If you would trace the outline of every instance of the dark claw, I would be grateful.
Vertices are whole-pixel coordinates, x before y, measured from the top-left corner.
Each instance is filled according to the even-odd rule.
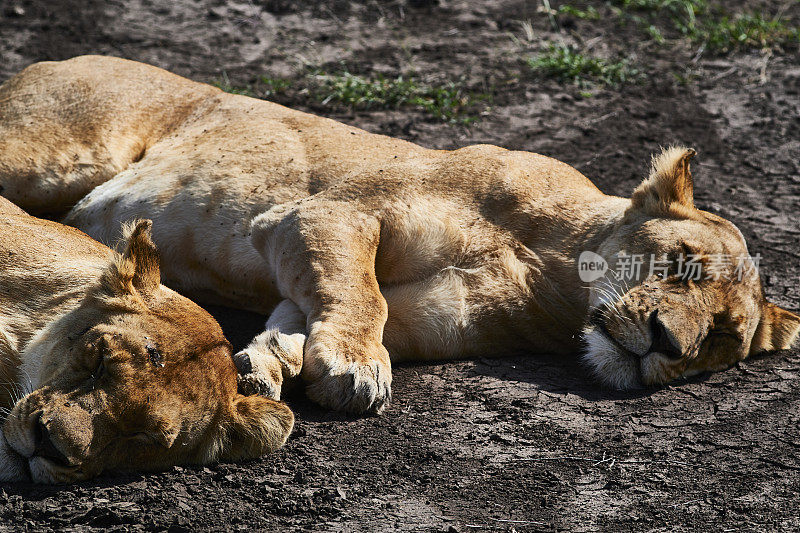
[[[252,364],[249,355],[245,352],[239,352],[233,356],[233,360],[239,374],[244,375],[252,373]]]

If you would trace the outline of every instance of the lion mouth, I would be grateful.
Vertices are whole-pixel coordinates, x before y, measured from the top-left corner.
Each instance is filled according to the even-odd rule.
[[[601,334],[617,347],[619,351],[629,356],[635,360],[640,360],[648,354],[640,354],[630,350],[621,343],[617,338],[613,336],[602,321],[601,321],[591,323],[599,332]]]
[[[13,456],[14,463],[17,464],[17,469],[24,478],[35,483],[46,484],[71,482],[81,478],[81,466],[72,464],[59,452],[48,455],[43,454],[38,450],[32,455],[26,456],[9,443],[6,447],[6,453]],[[5,438],[3,434],[0,437]]]
[[[27,460],[27,464],[31,480],[35,483],[65,483],[75,481],[81,478],[81,470],[79,465],[75,465],[71,466],[58,463],[50,459],[38,455],[34,455]]]
[[[585,347],[585,351],[582,358],[585,364],[589,366],[591,372],[605,384],[619,390],[640,388],[644,386],[644,381],[642,377],[642,356],[626,348],[600,324],[591,323],[584,329],[582,337]]]
[[[27,418],[23,419],[18,416],[12,426],[4,426],[4,430],[0,435],[5,441],[6,454],[12,455],[20,473],[33,482],[45,484],[70,482],[81,478],[82,466],[69,459],[61,449],[60,443],[54,439],[46,425],[41,423],[41,412],[36,412]]]
[[[663,338],[663,333],[650,333],[650,347],[640,354],[626,347],[624,343],[609,332],[602,322],[590,321],[583,331],[582,338],[585,348],[582,360],[599,380],[605,384],[619,390],[636,389],[659,386],[679,377],[684,376],[688,360],[696,354],[703,337],[702,331],[686,357]]]

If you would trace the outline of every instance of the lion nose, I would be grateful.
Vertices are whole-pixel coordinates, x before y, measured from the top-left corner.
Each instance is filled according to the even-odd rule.
[[[658,352],[675,359],[681,358],[683,354],[680,348],[672,341],[667,329],[658,317],[658,309],[649,316],[649,322],[652,341],[647,353]]]
[[[34,429],[34,435],[35,443],[34,456],[42,457],[63,465],[68,465],[69,461],[65,455],[55,447],[51,439],[50,433],[40,414],[36,422]]]

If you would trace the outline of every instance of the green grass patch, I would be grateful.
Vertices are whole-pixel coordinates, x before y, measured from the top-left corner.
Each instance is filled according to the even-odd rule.
[[[258,87],[262,98],[266,98],[285,93],[291,86],[291,80],[280,78],[260,77]]]
[[[708,47],[713,50],[728,51],[738,48],[770,48],[776,46],[790,46],[800,44],[800,28],[788,26],[783,20],[764,18],[762,14],[753,12],[729,16],[723,16],[703,23],[699,35],[694,38],[706,42]]]
[[[770,18],[758,12],[732,13],[725,8],[723,3],[712,3],[707,0],[611,0],[609,3],[618,15],[639,24],[653,40],[660,44],[665,41],[663,32],[676,33],[687,38],[697,45],[704,45],[712,51],[727,52],[737,49],[758,48],[771,48],[781,46],[797,46],[800,42],[800,28],[790,25],[778,16]]]
[[[298,80],[262,77],[247,85],[233,85],[226,74],[212,84],[226,92],[264,99],[269,99],[278,96],[288,96],[291,101],[300,98],[311,99],[324,105],[342,105],[356,110],[416,108],[442,121],[466,124],[475,121],[475,117],[469,115],[480,101],[487,101],[489,96],[466,91],[461,84],[451,82],[439,85],[431,85],[420,82],[412,76],[387,77],[380,75],[369,77],[359,76],[346,71],[334,75],[317,70],[311,71]]]
[[[225,73],[223,73],[223,78],[218,80],[212,81],[210,84],[228,93],[253,97],[258,97],[250,85],[240,86],[232,84]]]
[[[478,101],[487,99],[485,95],[478,95],[465,91],[461,85],[452,82],[439,85],[429,85],[418,81],[412,76],[387,77],[380,75],[368,77],[353,74],[346,71],[338,74],[315,73],[314,77],[316,87],[311,91],[322,104],[338,103],[354,109],[398,109],[406,107],[417,108],[443,121],[464,123],[474,121],[474,117],[467,116],[468,111],[474,108]]]
[[[701,28],[706,20],[712,16],[712,8],[707,0],[612,0],[608,3],[616,9],[617,14],[625,18],[629,19],[645,28],[646,32],[656,41],[660,43],[664,43],[663,31],[676,32],[693,40],[698,39],[703,32]]]
[[[589,6],[585,9],[581,9],[567,4],[559,6],[557,13],[560,15],[566,15],[585,20],[600,20],[600,14],[594,6]]]
[[[529,59],[528,63],[531,68],[546,75],[566,81],[570,81],[581,87],[587,87],[601,85],[608,85],[615,86],[638,81],[641,75],[638,69],[625,59],[617,60],[607,60],[602,58],[586,55],[573,46],[552,44],[537,56]]]
[[[228,93],[242,95],[257,98],[267,99],[285,93],[291,86],[291,80],[280,78],[275,78],[263,76],[258,78],[255,82],[245,85],[235,85],[231,83],[226,73],[224,71],[222,78],[211,83],[213,85]]]

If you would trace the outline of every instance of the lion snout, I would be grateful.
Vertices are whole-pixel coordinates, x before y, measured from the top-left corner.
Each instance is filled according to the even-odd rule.
[[[71,466],[70,460],[53,441],[48,425],[42,419],[40,412],[33,424],[33,434],[34,450],[33,455],[46,459],[63,466]]]
[[[83,462],[90,448],[94,435],[91,415],[75,402],[71,402],[59,395],[44,395],[36,391],[17,405],[8,418],[4,429],[10,447],[20,455],[29,459],[39,457],[59,466],[70,467]]]
[[[657,309],[650,314],[648,321],[651,343],[645,355],[653,353],[660,353],[671,359],[679,359],[683,357],[685,352],[672,334],[664,324],[658,317],[659,311]]]

